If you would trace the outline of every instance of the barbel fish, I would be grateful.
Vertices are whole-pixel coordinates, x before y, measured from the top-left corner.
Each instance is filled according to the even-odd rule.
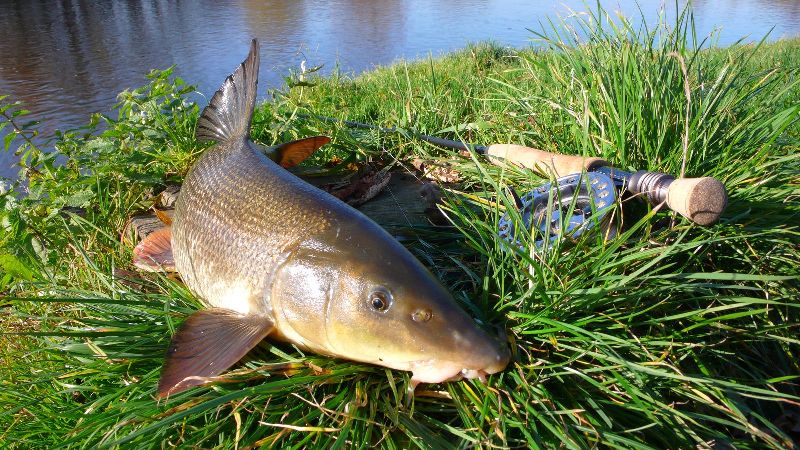
[[[215,142],[190,169],[178,198],[171,226],[148,236],[134,251],[139,264],[159,265],[174,257],[174,266],[187,286],[208,307],[189,316],[171,339],[158,388],[158,396],[167,396],[200,384],[229,368],[268,335],[320,354],[412,372],[412,385],[479,377],[503,370],[510,360],[507,344],[490,336],[458,306],[450,294],[418,260],[380,226],[349,205],[298,178],[259,151],[248,135],[255,103],[259,60],[259,42],[253,40],[247,59],[225,81],[198,119],[196,138]],[[286,144],[281,150],[284,159],[306,155],[328,140],[323,137]]]

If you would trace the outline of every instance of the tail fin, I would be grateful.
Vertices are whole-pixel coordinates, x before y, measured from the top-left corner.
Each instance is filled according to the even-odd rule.
[[[214,95],[208,105],[203,111],[198,121],[196,131],[196,139],[203,141],[209,141],[222,142],[237,138],[248,136],[256,98],[259,63],[259,45],[257,40],[253,38],[248,56],[235,72],[227,77],[222,86]]]

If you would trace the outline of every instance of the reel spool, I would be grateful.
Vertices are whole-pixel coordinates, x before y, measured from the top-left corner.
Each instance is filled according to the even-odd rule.
[[[617,197],[616,185],[608,175],[598,172],[589,172],[562,177],[538,187],[520,199],[519,211],[524,229],[517,230],[509,214],[505,213],[499,222],[499,236],[512,245],[519,245],[518,232],[530,233],[535,226],[537,236],[541,236],[533,244],[540,249],[546,240],[551,244],[563,235],[574,238],[599,226],[604,229],[604,234],[608,237],[613,237],[617,230],[605,219]],[[551,208],[547,207],[552,194]]]

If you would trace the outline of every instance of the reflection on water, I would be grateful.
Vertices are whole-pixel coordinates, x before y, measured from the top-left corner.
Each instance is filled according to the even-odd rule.
[[[91,112],[108,112],[119,91],[144,84],[144,76],[151,68],[165,68],[176,63],[179,74],[209,96],[245,55],[250,38],[259,37],[262,47],[261,88],[279,86],[287,70],[308,59],[308,67],[322,63],[329,70],[337,63],[346,71],[358,72],[401,58],[415,58],[463,47],[468,42],[490,40],[516,47],[527,45],[532,36],[526,28],[538,29],[540,20],[585,9],[583,1],[571,0],[556,3],[521,0],[337,0],[322,2],[309,0],[279,1],[148,0],[117,2],[100,0],[0,0],[0,93],[22,101],[33,112],[32,118],[44,120],[43,130],[64,129],[86,123]],[[800,1],[728,0],[718,1],[694,0],[698,31],[703,35],[720,26],[720,44],[727,44],[745,35],[758,40],[774,26],[772,38],[800,34]],[[640,15],[633,1],[602,1],[610,11],[620,11],[634,18]],[[655,22],[662,1],[641,1],[646,21]],[[0,153],[0,176],[13,176],[12,155]],[[674,14],[672,1],[667,2],[668,13]]]

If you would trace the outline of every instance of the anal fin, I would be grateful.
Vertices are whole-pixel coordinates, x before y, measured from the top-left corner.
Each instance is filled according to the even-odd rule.
[[[167,351],[165,363],[158,386],[158,397],[165,397],[205,383],[208,377],[213,377],[220,374],[238,361],[274,329],[273,321],[266,316],[244,315],[227,309],[215,308],[195,312],[180,326],[173,338]]]
[[[171,229],[168,225],[153,232],[143,239],[133,250],[133,262],[134,266],[142,270],[153,272],[176,272],[172,250],[171,241]]]

